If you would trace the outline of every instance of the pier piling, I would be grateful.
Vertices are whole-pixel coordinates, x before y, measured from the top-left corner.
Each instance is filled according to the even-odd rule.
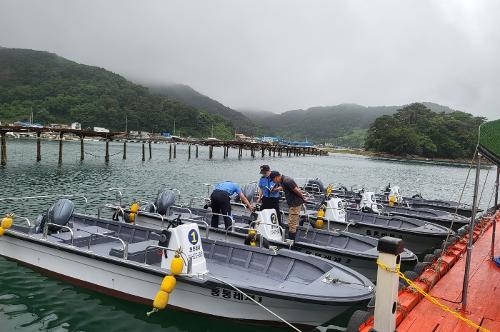
[[[197,159],[199,155],[198,154],[198,150],[199,146],[197,144],[196,147],[196,151],[195,155]]]
[[[173,158],[176,159],[176,149],[177,143],[174,143]]]
[[[145,161],[145,144],[143,141],[142,146],[142,161]]]
[[[261,149],[261,158],[264,158],[265,154],[265,149],[263,146]]]
[[[80,136],[80,160],[83,161],[84,159],[84,136]]]
[[[39,132],[37,132],[37,151],[36,160],[37,162],[41,161],[41,142],[40,137],[41,133]]]
[[[0,163],[2,166],[6,165],[7,159],[7,151],[5,134],[3,131],[1,134],[0,140],[1,152],[0,150],[1,159]]]
[[[110,158],[109,151],[109,139],[106,139],[105,146],[105,162],[108,163]]]
[[[213,147],[211,144],[209,147],[209,159],[212,159],[213,157]]]
[[[126,146],[127,142],[125,141],[124,140],[123,147],[123,160],[126,160],[127,154],[127,144]]]
[[[151,139],[148,143],[149,147],[149,159],[152,159],[152,154]]]
[[[170,144],[169,147],[169,162],[172,158],[172,144]]]
[[[188,160],[192,159],[191,158],[191,144],[189,144],[188,147]]]
[[[59,148],[58,163],[61,164],[62,164],[63,156],[63,132],[60,132],[59,137]]]

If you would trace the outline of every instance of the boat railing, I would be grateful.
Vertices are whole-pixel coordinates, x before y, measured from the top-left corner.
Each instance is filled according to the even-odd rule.
[[[71,236],[70,245],[73,246],[74,244],[74,234],[73,229],[68,226],[61,225],[54,223],[46,222],[43,229],[42,237],[45,241],[47,238],[48,234],[48,230],[49,226],[54,226],[65,229],[69,231]]]
[[[31,228],[33,225],[29,219],[29,218],[21,216],[14,215],[13,219],[16,220],[14,219],[19,219],[23,220],[27,223],[29,228]]]
[[[229,215],[226,215],[209,211],[205,214],[204,218],[207,223],[207,218],[210,216],[216,216],[225,218],[229,218],[231,222],[231,226],[226,229],[226,238],[227,236],[227,231],[232,228],[234,227],[235,222],[233,217]]]
[[[121,243],[123,250],[123,255],[122,257],[125,261],[128,257],[128,243],[118,237],[109,235],[107,234],[97,233],[91,232],[87,230],[77,228],[77,230],[85,232],[89,234],[91,234],[90,235],[87,247],[89,251],[91,247],[91,242],[93,237],[102,237],[106,238],[113,239]]]
[[[88,200],[85,195],[73,194],[67,194],[61,195],[56,194],[52,195],[40,195],[34,196],[14,197],[8,197],[0,198],[0,201],[9,201],[26,200],[35,199],[54,198],[82,198],[85,202],[84,209],[84,213],[86,213],[87,212]]]
[[[120,206],[109,204],[108,203],[98,206],[97,211],[97,218],[100,219],[101,219],[101,212],[103,208],[115,209],[119,209],[123,216],[125,214],[124,209]]]
[[[157,205],[156,207],[155,203],[140,199],[140,200],[137,201],[142,204],[143,203],[147,205],[151,204],[153,206],[155,213],[157,210]],[[149,211],[141,210],[142,211],[148,212]]]
[[[202,220],[197,220],[189,218],[185,219],[182,220],[195,223],[201,223],[205,226],[206,230],[206,237],[208,240],[209,236],[210,228],[211,228],[206,221]]]
[[[179,251],[177,250],[166,247],[158,245],[149,245],[145,248],[144,252],[145,254],[144,263],[145,265],[149,265],[147,262],[148,252],[149,254],[150,249],[159,249],[176,253]],[[191,274],[192,270],[192,258],[181,252],[180,254],[186,264],[187,261],[187,274]]]
[[[190,198],[188,206],[190,208],[194,207],[193,206],[194,201],[199,199],[204,201],[206,204],[209,200],[209,198],[208,197],[198,196],[194,196]]]
[[[172,206],[168,208],[169,213],[169,215],[171,211],[172,213],[172,209],[176,210],[176,212],[180,212],[184,211],[188,213],[189,214],[189,218],[192,218],[193,214],[190,208],[186,207],[178,206]]]

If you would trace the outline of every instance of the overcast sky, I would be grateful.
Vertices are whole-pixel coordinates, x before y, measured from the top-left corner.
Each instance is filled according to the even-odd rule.
[[[314,106],[344,103],[357,103],[365,105],[387,105],[404,104],[414,101],[430,101],[491,118],[500,118],[500,1],[465,0],[461,1],[400,1],[360,1],[348,0],[342,1],[204,0],[196,1],[142,0],[48,1],[0,0],[0,46],[46,50],[81,63],[103,67],[136,81],[184,83],[232,108],[251,108],[277,112]]]

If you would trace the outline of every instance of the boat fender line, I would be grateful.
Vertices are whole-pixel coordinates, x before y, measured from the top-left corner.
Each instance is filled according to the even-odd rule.
[[[207,273],[208,277],[212,278],[229,286],[234,289],[240,293],[248,299],[268,312],[283,322],[291,328],[296,331],[300,332],[302,331],[271,310],[251,297],[234,285],[210,273]]]
[[[3,219],[2,217],[0,228],[0,236],[3,236],[5,232],[5,230],[9,229],[12,226],[15,215],[13,213],[11,214],[7,214]]]
[[[389,272],[398,274],[400,278],[404,280],[409,286],[424,297],[433,304],[437,306],[443,310],[451,314],[457,318],[461,320],[468,325],[474,328],[478,331],[485,332],[490,332],[490,330],[480,326],[471,320],[461,315],[460,313],[453,310],[447,306],[441,303],[435,298],[426,292],[421,288],[415,284],[412,280],[408,279],[399,269],[400,268],[392,269],[390,268],[378,259],[377,260],[377,265],[382,269]]]
[[[176,252],[170,266],[170,271],[171,275],[167,275],[164,277],[160,286],[160,290],[157,292],[153,301],[153,309],[145,314],[149,317],[160,310],[165,309],[168,303],[170,295],[174,289],[176,284],[176,280],[175,276],[180,274],[182,272],[184,265],[184,261],[181,256],[183,253],[180,247]]]

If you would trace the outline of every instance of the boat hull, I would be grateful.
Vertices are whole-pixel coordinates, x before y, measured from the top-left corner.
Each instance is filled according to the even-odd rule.
[[[53,248],[37,241],[6,235],[0,239],[0,255],[74,284],[129,301],[150,305],[157,291],[164,275],[140,269],[143,264],[137,263],[137,268],[128,267],[124,264],[113,264],[94,258],[92,252],[86,252],[84,256],[70,246],[63,248]],[[255,304],[230,287],[220,287],[220,284],[208,280],[200,283],[200,280],[192,282],[183,278],[178,278],[178,282],[169,300],[169,307],[218,317],[258,323],[266,322],[274,324],[282,324],[280,320]],[[292,301],[282,298],[270,297],[259,294],[248,294],[261,303],[291,323],[301,326],[317,326],[327,322],[353,306],[352,302],[342,302],[326,304]],[[117,263],[122,260],[116,259]]]

